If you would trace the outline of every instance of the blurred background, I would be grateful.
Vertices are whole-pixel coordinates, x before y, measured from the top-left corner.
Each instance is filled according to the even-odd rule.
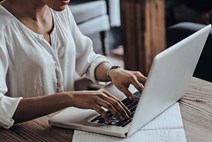
[[[94,48],[97,53],[109,53],[120,46],[122,43],[121,25],[120,0],[71,0],[70,7],[77,22],[82,32],[88,36],[93,40],[94,44]],[[212,0],[165,0],[165,14],[166,28],[181,22],[190,22],[203,24],[207,24],[212,23]],[[107,51],[102,51],[102,39],[101,35],[104,30],[105,34],[104,45]],[[88,26],[90,21],[90,27]]]
[[[123,43],[123,37],[122,20],[123,22],[120,4],[122,0],[72,0],[69,6],[81,31],[86,35],[91,38],[94,44],[94,48],[95,52],[105,55],[115,64],[125,67],[125,62],[123,58],[124,52]],[[167,48],[177,42],[189,35],[200,29],[206,25],[212,23],[212,0],[164,0],[164,18],[165,36],[166,48]],[[212,82],[212,70],[207,67],[209,67],[210,57],[212,53],[211,49],[207,49],[204,54],[208,54],[201,57],[203,62],[199,63],[198,67],[195,71],[194,77],[195,76]],[[208,48],[211,46],[211,39],[208,44]],[[128,3],[130,6],[130,1]]]

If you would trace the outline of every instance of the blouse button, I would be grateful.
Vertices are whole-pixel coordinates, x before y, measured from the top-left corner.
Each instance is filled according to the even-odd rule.
[[[61,83],[58,82],[57,85],[59,87],[63,86],[61,84]]]
[[[57,92],[62,92],[63,91],[63,87],[61,83],[59,82],[57,82]]]

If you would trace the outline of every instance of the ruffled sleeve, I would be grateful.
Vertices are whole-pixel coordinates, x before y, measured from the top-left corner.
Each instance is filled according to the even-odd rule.
[[[14,124],[14,120],[12,118],[18,105],[21,98],[12,98],[5,95],[8,89],[6,83],[6,76],[8,68],[8,62],[9,64],[8,57],[8,56],[6,48],[5,41],[2,34],[2,32],[1,30],[0,37],[0,127],[5,128],[9,128]]]

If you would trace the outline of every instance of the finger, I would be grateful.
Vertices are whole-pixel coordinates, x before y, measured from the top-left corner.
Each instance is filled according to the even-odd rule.
[[[147,78],[141,73],[138,71],[136,72],[135,73],[135,74],[139,82],[143,84],[145,83]]]
[[[118,105],[119,104],[113,105],[112,103],[108,102],[105,101],[103,105],[103,106],[109,110],[117,119],[122,121],[123,120],[127,118],[130,118],[128,117],[130,116],[126,117],[126,116],[125,112],[124,114],[123,111],[119,111],[121,110],[117,107]],[[113,107],[114,108],[111,107],[112,105]],[[111,116],[108,117],[111,118]]]
[[[113,105],[118,111],[119,112],[121,113],[122,117],[128,119],[131,114],[131,113],[127,107],[118,99],[115,97],[111,95],[107,92],[103,92],[107,95],[109,95],[107,96],[111,98],[108,100],[112,105],[113,103]]]
[[[117,119],[122,120],[125,118],[129,118],[129,117],[122,107],[119,103],[109,96],[103,95],[102,98],[102,100],[99,100],[99,105],[100,105],[108,109]]]
[[[116,115],[116,118],[120,119],[120,112],[119,114],[118,108],[117,110],[115,106],[113,106],[113,104],[108,101],[107,100],[109,99],[102,100],[104,99],[100,100],[99,100],[98,104],[101,106],[102,106],[109,110],[115,117]]]
[[[129,89],[124,86],[119,86],[119,90],[125,94],[131,101],[133,101],[133,97],[132,93],[128,90]]]
[[[132,80],[131,78],[131,82],[135,87],[135,88],[141,92],[142,92],[143,88],[144,88],[143,84],[141,84],[138,80],[136,76],[133,76]]]
[[[109,122],[109,119],[107,113],[101,108],[102,107],[96,104],[93,109],[94,110],[99,113],[102,118],[107,122]]]

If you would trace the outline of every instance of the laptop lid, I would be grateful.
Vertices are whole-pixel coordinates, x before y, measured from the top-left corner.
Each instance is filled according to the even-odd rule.
[[[97,112],[90,110],[84,110],[71,107],[66,109],[50,118],[49,121],[50,125],[58,126],[65,128],[75,129],[97,133],[109,135],[113,136],[124,137],[130,136],[157,116],[183,96],[189,83],[206,40],[210,29],[210,25],[191,36],[173,46],[157,55],[154,60],[150,71],[148,77],[147,81],[137,108],[131,123],[124,127],[113,126],[111,125],[95,124],[88,121],[96,116]],[[105,89],[119,98],[123,99],[125,96],[112,85],[109,85],[104,88]],[[134,87],[131,86],[130,90],[132,92],[136,91]]]
[[[194,71],[208,36],[212,25],[209,25],[195,33],[183,40],[162,52],[155,57],[149,73],[148,78],[145,84],[145,86],[140,99],[130,127],[127,136],[131,135],[134,133],[153,119],[182,97],[185,93]]]

